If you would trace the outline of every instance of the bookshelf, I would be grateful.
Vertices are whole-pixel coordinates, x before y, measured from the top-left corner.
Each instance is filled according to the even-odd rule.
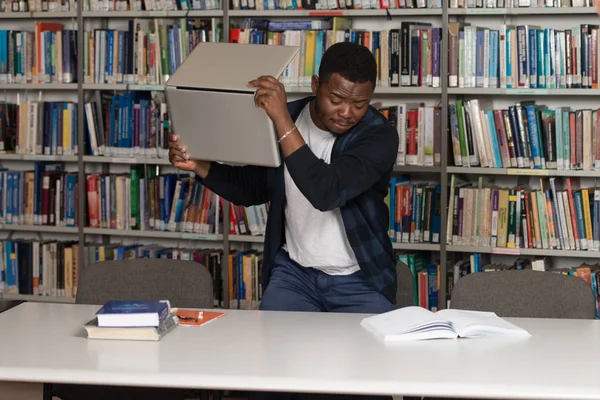
[[[394,168],[394,177],[409,176],[437,183],[442,188],[440,196],[440,214],[441,224],[439,243],[411,243],[393,242],[393,248],[399,251],[432,252],[439,255],[440,272],[439,303],[440,308],[446,307],[448,262],[452,256],[476,253],[515,256],[538,256],[572,258],[600,258],[600,253],[574,250],[539,249],[501,249],[479,246],[449,245],[446,226],[448,219],[449,193],[448,189],[452,175],[462,175],[475,179],[479,176],[491,178],[519,179],[540,177],[565,177],[600,178],[600,170],[559,170],[516,168],[491,168],[454,166],[449,138],[449,103],[459,99],[479,98],[509,102],[524,98],[593,101],[595,96],[600,96],[600,89],[558,88],[510,88],[450,87],[448,78],[449,57],[441,56],[439,65],[440,81],[439,87],[417,86],[377,87],[373,101],[397,102],[422,101],[440,105],[440,161],[436,166],[399,165]],[[25,23],[36,21],[74,21],[77,28],[78,54],[84,54],[84,34],[89,23],[97,23],[95,29],[107,29],[110,23],[125,24],[131,19],[150,19],[207,18],[226,27],[245,18],[286,19],[319,19],[339,17],[360,21],[360,29],[375,29],[381,24],[387,24],[387,29],[400,26],[401,21],[426,21],[441,29],[440,55],[448,55],[449,49],[449,24],[453,21],[473,21],[478,25],[501,21],[511,24],[514,17],[520,23],[546,26],[560,16],[576,27],[578,18],[592,18],[596,15],[594,7],[545,7],[539,6],[496,8],[452,8],[449,4],[455,0],[447,0],[438,8],[299,10],[249,10],[231,9],[228,1],[222,1],[220,9],[152,11],[84,11],[84,1],[79,1],[76,11],[20,12],[0,13],[0,20]],[[216,245],[223,248],[223,265],[234,248],[248,249],[262,244],[262,236],[229,234],[230,212],[223,212],[219,234],[205,234],[186,232],[124,230],[86,226],[87,217],[86,188],[82,183],[78,187],[77,211],[79,223],[77,227],[58,227],[0,224],[0,230],[10,232],[30,232],[44,235],[55,233],[69,235],[78,243],[87,243],[90,238],[100,238],[105,245],[113,238],[125,240],[163,239],[189,243]],[[86,154],[80,149],[77,155],[28,155],[0,154],[0,162],[25,163],[40,161],[71,164],[76,167],[78,182],[85,182],[88,169],[94,169],[95,173],[109,173],[112,167],[141,166],[152,165],[164,168],[170,168],[169,159],[162,157],[108,155],[94,156]],[[0,93],[26,91],[35,93],[42,91],[75,96],[78,104],[84,104],[94,92],[164,92],[164,86],[160,84],[90,83],[85,80],[83,60],[81,56],[77,60],[77,83],[0,83]],[[77,140],[80,145],[86,142],[86,124],[84,107],[77,107]],[[72,301],[65,298],[8,294],[4,293],[2,298],[20,298],[35,301]],[[310,87],[289,85],[285,89],[292,100],[310,93]],[[223,290],[223,306],[229,307],[229,286],[225,284]],[[222,280],[227,283],[229,278],[228,268],[222,268]],[[229,29],[222,29],[223,41],[229,41]],[[79,259],[84,260],[84,246],[78,246]],[[229,210],[229,202],[223,202],[223,210]]]

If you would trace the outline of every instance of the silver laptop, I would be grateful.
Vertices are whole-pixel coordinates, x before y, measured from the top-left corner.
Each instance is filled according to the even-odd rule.
[[[186,145],[191,158],[200,160],[221,162],[231,164],[276,167],[281,163],[276,133],[273,124],[264,110],[255,106],[254,101],[255,88],[246,87],[246,83],[263,75],[269,75],[279,78],[298,51],[299,47],[267,45],[227,43],[199,43],[166,83],[166,95],[174,133],[180,137],[180,142]]]

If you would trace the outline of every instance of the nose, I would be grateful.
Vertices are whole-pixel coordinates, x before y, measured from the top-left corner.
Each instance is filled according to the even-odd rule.
[[[352,116],[351,111],[351,107],[348,105],[346,105],[340,109],[339,114],[341,118],[346,119],[351,119]]]

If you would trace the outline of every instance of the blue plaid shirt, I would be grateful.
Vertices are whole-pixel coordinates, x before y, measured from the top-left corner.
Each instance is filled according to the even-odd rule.
[[[340,208],[347,236],[363,274],[372,285],[394,304],[396,293],[396,262],[388,232],[389,220],[389,210],[384,200],[388,193],[391,176],[397,155],[399,141],[397,132],[376,108],[370,107],[365,117],[347,133],[337,138],[333,146],[330,165],[316,157],[307,144],[283,160],[298,188],[315,208],[324,211]],[[285,189],[283,164],[278,168],[247,166],[241,167],[212,163],[208,176],[201,183],[219,195],[235,204],[247,206],[270,202],[270,210],[266,228],[263,263],[261,274],[263,290],[267,287],[274,256],[285,242]],[[302,110],[313,97],[303,99],[288,103],[288,109],[293,120],[297,119]]]

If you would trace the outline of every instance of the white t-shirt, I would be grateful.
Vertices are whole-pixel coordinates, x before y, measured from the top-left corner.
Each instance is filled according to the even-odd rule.
[[[285,223],[286,244],[284,248],[289,254],[291,259],[304,267],[310,267],[321,270],[329,275],[344,275],[353,273],[359,270],[356,258],[347,238],[340,210],[339,208],[329,211],[323,212],[313,207],[296,186],[286,167],[284,169],[286,194]],[[328,132],[320,129],[314,124],[310,115],[310,102],[304,108],[296,121],[296,125],[304,140],[317,157],[329,163],[335,136]]]

